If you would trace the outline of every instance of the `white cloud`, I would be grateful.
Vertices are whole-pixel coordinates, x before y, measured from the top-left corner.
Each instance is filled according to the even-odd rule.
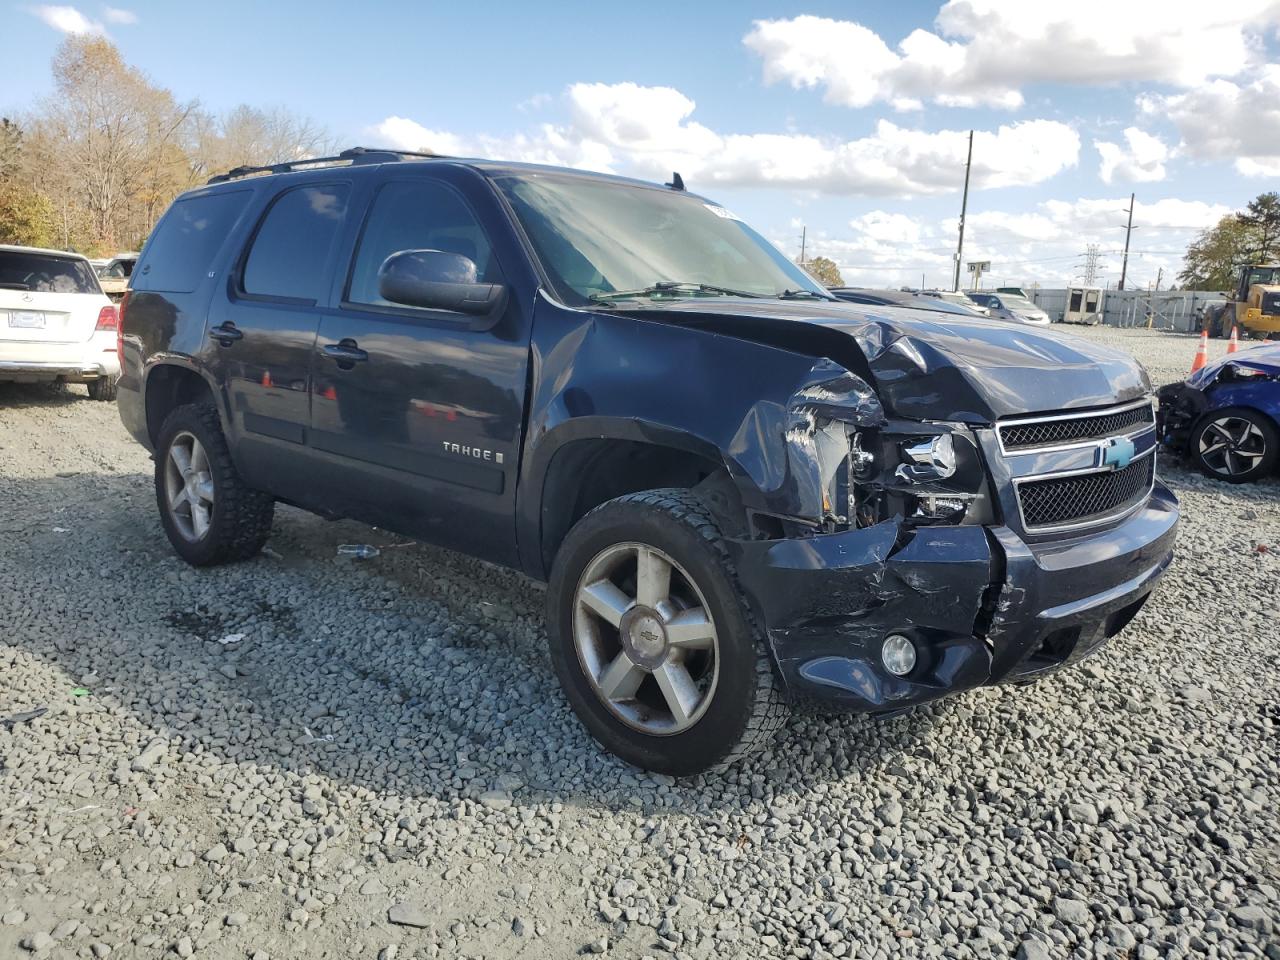
[[[921,226],[916,220],[904,214],[876,210],[851,220],[849,225],[857,234],[874,243],[915,244],[921,239]]]
[[[1238,172],[1245,176],[1280,177],[1280,65],[1270,64],[1256,72],[1252,81],[1245,83],[1218,80],[1186,93],[1166,96],[1150,95],[1139,98],[1139,105],[1146,113],[1170,119],[1178,128],[1186,152],[1195,159],[1231,161]]]
[[[1107,141],[1095,141],[1094,145],[1100,154],[1100,166],[1099,175],[1103,182],[1109,184],[1118,179],[1123,182],[1150,182],[1163,180],[1166,176],[1165,162],[1170,156],[1170,148],[1159,138],[1134,127],[1130,127],[1123,131],[1127,146]]]
[[[1221,0],[1215,3],[1157,0],[1080,0],[1055,7],[1025,0],[948,0],[935,19],[936,32],[917,29],[892,47],[880,35],[856,22],[806,15],[789,19],[756,21],[743,42],[762,58],[765,83],[786,82],[797,88],[823,88],[827,101],[857,108],[881,100],[899,109],[914,109],[927,99],[945,106],[987,105],[1012,109],[1024,103],[1023,87],[1038,83],[1094,85],[1133,82],[1163,83],[1191,90],[1213,76],[1234,76],[1251,68],[1259,58],[1258,37],[1280,23],[1280,5],[1273,0]]]
[[[564,125],[543,124],[535,133],[505,138],[486,136],[466,137],[432,130],[404,117],[388,117],[375,130],[387,143],[409,149],[429,147],[437,152],[563,164],[601,170],[623,169],[651,178],[664,178],[677,169],[695,189],[716,186],[778,186],[847,195],[905,196],[953,192],[961,187],[968,133],[960,130],[921,131],[880,120],[872,134],[850,141],[799,133],[719,133],[694,120],[695,102],[674,88],[618,84],[575,84],[565,92],[570,120]],[[975,134],[973,188],[1037,184],[1076,164],[1080,146],[1079,134],[1062,122],[1038,119],[1005,125]]]
[[[138,16],[132,11],[124,9],[107,6],[103,8],[104,19],[109,23],[125,25],[131,25],[138,22]]]
[[[51,27],[64,33],[73,35],[100,34],[104,32],[103,25],[88,18],[75,7],[54,5],[41,5],[30,8],[30,12]]]

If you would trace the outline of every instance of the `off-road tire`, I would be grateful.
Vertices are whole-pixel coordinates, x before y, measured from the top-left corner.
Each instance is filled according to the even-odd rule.
[[[88,396],[95,401],[114,401],[117,396],[117,377],[104,376],[87,383]]]
[[[635,766],[674,776],[689,776],[729,765],[768,744],[785,721],[788,712],[763,635],[745,599],[722,534],[709,508],[688,489],[657,489],[619,497],[595,508],[572,528],[557,552],[547,593],[550,655],[565,694],[585,727],[606,749]],[[684,568],[703,594],[719,635],[720,676],[705,713],[688,729],[668,735],[647,734],[622,723],[600,699],[582,668],[573,636],[574,605],[580,578],[594,558],[609,546],[632,541],[659,548]]]
[[[250,487],[241,480],[233,464],[216,410],[210,402],[178,406],[166,417],[158,433],[155,460],[155,492],[162,525],[176,553],[192,566],[209,566],[249,559],[260,551],[270,534],[274,511],[274,500],[270,495]],[[198,438],[206,453],[216,493],[209,528],[202,538],[196,541],[188,540],[176,529],[167,504],[164,472],[173,438],[184,431]]]

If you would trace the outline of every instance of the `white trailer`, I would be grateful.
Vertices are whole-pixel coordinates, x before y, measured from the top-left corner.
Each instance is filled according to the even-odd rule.
[[[1103,290],[1095,287],[1068,287],[1066,293],[1066,300],[1063,313],[1062,322],[1089,325],[1097,325],[1103,322]]]

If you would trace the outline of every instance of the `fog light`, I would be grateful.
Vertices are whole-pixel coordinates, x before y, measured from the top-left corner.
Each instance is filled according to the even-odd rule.
[[[897,676],[905,676],[913,670],[916,664],[917,656],[914,645],[910,639],[901,635],[894,634],[887,637],[882,644],[881,658],[886,669],[891,673]]]

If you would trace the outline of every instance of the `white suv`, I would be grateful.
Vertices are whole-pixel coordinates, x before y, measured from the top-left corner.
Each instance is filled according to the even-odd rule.
[[[88,259],[78,254],[36,248],[0,245],[0,381],[86,382],[91,398],[114,401],[120,368],[117,350],[118,316],[116,308],[105,295]]]

